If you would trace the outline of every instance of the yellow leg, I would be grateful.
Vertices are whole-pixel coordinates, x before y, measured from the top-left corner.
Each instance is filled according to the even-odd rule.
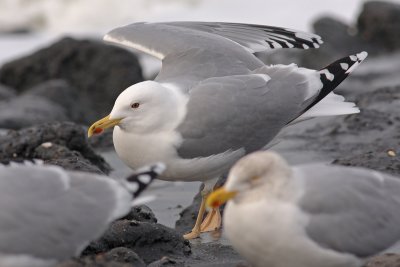
[[[203,221],[200,227],[200,232],[209,232],[218,230],[221,226],[222,219],[221,216],[219,209],[220,208],[214,208],[210,211],[209,211],[206,217]]]
[[[197,216],[195,225],[190,233],[185,234],[183,237],[186,239],[194,239],[199,237],[200,233],[214,231],[219,229],[221,225],[221,220],[222,222],[221,215],[219,209],[219,208],[212,209],[203,220],[204,215],[205,211],[205,203],[207,196],[211,193],[203,190],[202,195],[202,199],[199,211]]]
[[[195,225],[190,233],[183,235],[184,239],[194,239],[199,237],[200,236],[201,228],[201,222],[203,218],[205,211],[205,200],[208,194],[202,194],[202,199],[199,211],[197,217]]]

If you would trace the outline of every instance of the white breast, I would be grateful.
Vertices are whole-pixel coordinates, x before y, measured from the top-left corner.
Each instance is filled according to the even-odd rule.
[[[157,162],[164,162],[168,168],[159,179],[174,181],[204,181],[218,177],[227,172],[232,165],[245,154],[243,150],[229,151],[208,157],[204,157],[191,159],[183,159],[178,156],[176,151],[176,147],[181,141],[181,137],[175,132],[162,132],[155,134],[150,134],[144,135],[125,132],[116,126],[113,133],[114,146],[118,155],[125,164],[134,169]]]
[[[307,237],[304,228],[307,223],[307,217],[294,205],[287,202],[268,200],[263,199],[259,201],[250,203],[235,203],[231,200],[227,206],[224,213],[224,219],[225,233],[230,240],[234,248],[252,264],[256,266],[285,267],[345,267],[360,266],[360,261],[351,255],[338,253],[330,250],[324,249],[320,247]]]

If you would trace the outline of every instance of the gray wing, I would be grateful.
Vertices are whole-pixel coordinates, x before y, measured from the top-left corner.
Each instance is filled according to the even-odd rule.
[[[310,217],[310,221],[306,229],[308,236],[317,243],[323,247],[337,251],[350,253],[362,258],[371,256],[391,247],[400,239],[400,181],[392,176],[361,168],[349,168],[337,166],[327,166],[319,164],[302,166],[294,169],[300,172],[304,178],[306,189],[304,197],[300,200],[300,206]]]
[[[256,73],[245,75],[211,78],[204,81],[190,91],[190,97],[187,106],[187,114],[185,120],[177,129],[183,138],[183,142],[178,149],[178,155],[184,158],[206,157],[214,154],[243,149],[248,153],[260,149],[273,139],[280,130],[290,121],[300,115],[309,102],[315,95],[310,97],[309,93],[311,84],[307,81],[313,80],[310,76],[299,73],[296,66],[292,65],[278,70],[274,67],[269,69],[265,67],[258,71],[264,72],[264,74]],[[315,78],[319,80],[319,74],[314,73]],[[271,76],[265,74],[268,70]],[[314,88],[316,94],[318,88]]]
[[[28,167],[20,166],[18,167],[2,167],[0,171],[0,253],[11,254],[26,254],[47,259],[52,258],[60,260],[66,259],[72,256],[77,256],[91,240],[99,237],[110,223],[122,210],[129,211],[129,206],[121,208],[117,204],[118,198],[116,189],[105,178],[87,173],[66,172],[57,167],[40,167],[36,166]],[[126,190],[126,198],[131,196]],[[119,212],[114,211],[119,208]]]
[[[169,25],[171,25],[193,29],[222,36],[231,40],[241,45],[246,48],[252,53],[273,49],[286,48],[298,48],[302,49],[317,48],[323,43],[321,37],[315,34],[279,27],[260,25],[252,24],[209,22],[170,22]]]
[[[281,47],[295,47],[306,48],[307,46],[314,47],[321,43],[320,36],[274,27],[256,25],[224,23],[187,22],[172,22],[168,23],[137,23],[114,29],[105,36],[104,40],[111,43],[137,49],[154,56],[162,60],[162,69],[156,78],[157,82],[173,83],[183,88],[188,88],[199,81],[207,78],[231,75],[239,75],[246,74],[250,71],[263,66],[262,62],[257,59],[251,52]]]

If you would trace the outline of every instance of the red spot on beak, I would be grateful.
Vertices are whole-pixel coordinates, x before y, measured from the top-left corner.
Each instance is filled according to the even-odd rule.
[[[219,201],[215,201],[212,203],[212,207],[214,208],[218,208],[217,207],[221,206],[221,203]]]
[[[94,131],[95,134],[99,134],[103,132],[103,129],[101,128],[96,128]]]

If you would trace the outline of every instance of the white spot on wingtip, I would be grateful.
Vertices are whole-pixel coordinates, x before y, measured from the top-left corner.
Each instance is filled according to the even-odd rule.
[[[345,73],[348,74],[352,72],[359,64],[359,62],[354,63]]]
[[[125,186],[129,191],[134,193],[138,191],[139,187],[139,184],[136,182],[127,182],[125,180],[123,184],[125,185]]]
[[[305,44],[303,44],[303,48],[305,49],[309,49],[309,46]]]
[[[354,55],[350,55],[352,56],[349,56],[350,60],[355,61],[357,61],[358,57]]]
[[[151,176],[147,174],[139,174],[137,178],[141,183],[146,184],[150,183],[151,179]]]
[[[347,70],[349,67],[350,66],[346,63],[340,63],[340,65],[343,70]]]
[[[324,69],[319,72],[322,74],[324,74],[329,81],[333,81],[334,79],[334,74],[330,73],[328,69]]]
[[[363,61],[368,55],[369,54],[365,51],[362,52],[357,54],[357,58],[361,61]]]
[[[167,166],[163,163],[158,163],[154,165],[153,168],[154,172],[157,172],[155,173],[160,174],[165,171],[166,167]]]

